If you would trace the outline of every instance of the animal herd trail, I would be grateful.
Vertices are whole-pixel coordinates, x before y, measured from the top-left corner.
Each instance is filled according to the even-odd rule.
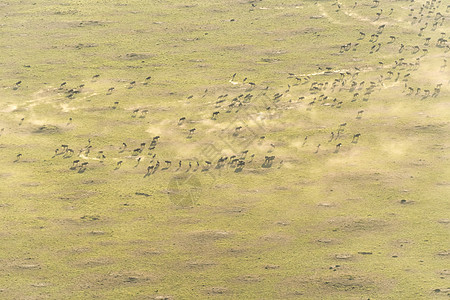
[[[379,26],[381,23],[386,24],[386,22],[374,21],[372,21],[368,18],[360,15],[355,12],[352,12],[344,8],[341,8],[342,12],[346,15],[350,17],[359,21],[368,23],[374,26]]]
[[[0,111],[1,112],[7,113],[15,111],[18,108],[17,105],[9,104],[6,108]]]
[[[332,23],[338,25],[345,25],[345,24],[339,21],[338,21],[330,16],[329,15],[324,8],[322,4],[318,3],[317,2],[317,6],[318,6],[320,11],[322,15]]]
[[[383,19],[384,20],[377,20],[373,21],[370,19],[366,17],[362,16],[357,13],[353,11],[351,11],[346,8],[341,3],[341,11],[346,15],[350,17],[359,21],[368,23],[374,26],[387,25],[393,25],[398,26],[404,29],[409,29],[413,28],[406,22],[397,19],[395,23],[393,24],[390,22]]]
[[[45,96],[41,96],[41,94],[47,91],[48,93],[49,89],[45,90],[40,90],[33,95],[34,99],[26,101],[21,107],[27,110],[41,104],[49,104],[53,102],[58,99],[59,96],[54,94],[49,95]],[[67,104],[62,104],[60,105],[62,112],[64,112],[75,111],[80,109],[80,107],[77,108],[71,107]],[[97,95],[99,94],[95,92],[92,93],[83,97],[80,97],[76,99],[78,100],[84,100]]]
[[[393,23],[384,19],[380,20],[376,20],[372,21],[370,18],[362,16],[355,12],[348,9],[341,3],[339,3],[340,7],[339,11],[342,11],[346,15],[351,18],[362,22],[367,23],[373,26],[379,26],[384,24],[387,25],[394,25],[406,29],[411,30],[413,27],[407,22],[402,21],[398,19]],[[317,4],[322,15],[330,21],[331,23],[339,25],[349,25],[352,23],[345,23],[335,19],[329,15],[325,9],[322,4],[318,3]]]
[[[84,154],[81,154],[77,157],[87,160],[101,161],[100,160],[99,158],[85,156]]]
[[[312,73],[306,74],[300,74],[295,76],[302,77],[315,76],[328,74],[333,73],[344,73],[348,72],[355,71],[355,69],[337,69],[339,70],[325,71]],[[369,67],[365,68],[359,68],[361,69],[357,72],[364,73],[374,71],[374,68],[372,67]],[[377,68],[388,69],[393,68],[394,64],[391,64],[387,65],[387,64]]]
[[[337,69],[339,70],[327,71],[318,72],[306,74],[295,75],[299,77],[315,76],[327,74],[331,73],[335,73],[348,72],[353,71],[349,69]]]

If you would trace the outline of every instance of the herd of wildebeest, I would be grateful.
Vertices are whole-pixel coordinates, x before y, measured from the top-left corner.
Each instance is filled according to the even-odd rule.
[[[351,69],[339,70],[326,66],[318,66],[317,72],[309,74],[298,74],[292,71],[287,74],[287,88],[281,92],[276,92],[268,86],[262,86],[245,78],[238,80],[239,74],[233,74],[228,82],[234,87],[240,87],[239,94],[234,95],[228,94],[214,95],[206,89],[202,95],[188,95],[186,101],[196,98],[209,101],[215,98],[211,105],[205,103],[203,110],[211,109],[209,116],[212,121],[219,122],[222,114],[236,114],[250,106],[259,107],[261,113],[270,114],[288,108],[305,109],[309,111],[323,107],[337,110],[350,103],[357,102],[362,103],[354,112],[355,119],[363,119],[364,105],[377,91],[399,85],[404,86],[402,96],[423,100],[439,96],[444,81],[434,86],[420,85],[410,85],[409,80],[413,74],[417,76],[415,82],[420,81],[420,67],[422,59],[428,55],[431,50],[440,53],[441,64],[438,71],[442,73],[447,72],[447,61],[444,56],[450,49],[445,31],[440,33],[434,39],[426,34],[438,32],[443,27],[446,20],[445,15],[450,9],[448,5],[444,13],[441,9],[442,1],[428,1],[417,9],[411,9],[408,16],[410,20],[404,23],[418,28],[416,44],[409,44],[398,35],[385,33],[392,25],[387,21],[383,24],[383,8],[378,11],[371,22],[375,25],[372,32],[358,31],[356,39],[340,46],[337,54],[345,60],[346,52],[362,52],[370,56],[388,46],[391,52],[394,46],[399,57],[392,62],[379,61],[377,65],[359,67],[355,66]],[[81,173],[87,170],[92,162],[113,164],[116,170],[131,164],[135,167],[145,164],[144,177],[168,170],[194,172],[198,170],[207,171],[211,169],[232,168],[237,172],[242,171],[248,165],[270,168],[277,159],[280,168],[284,161],[272,154],[275,143],[265,140],[263,133],[259,138],[259,142],[264,141],[273,147],[266,153],[252,153],[250,149],[242,149],[231,155],[218,155],[206,158],[190,158],[164,157],[158,153],[158,142],[166,137],[158,135],[134,145],[129,145],[125,142],[117,146],[115,153],[105,151],[90,138],[85,145],[76,145],[64,144],[56,145],[53,158],[64,158],[70,160],[69,168]],[[347,121],[339,124],[331,131],[328,139],[315,145],[314,153],[318,153],[325,145],[338,153],[341,147],[357,144],[359,139],[365,133],[351,132],[349,140],[342,140],[342,133],[346,130]],[[54,91],[57,95],[73,101],[84,94],[85,83],[77,84],[64,81]],[[193,122],[189,115],[184,115],[173,121],[173,127],[184,131],[188,140],[198,133],[198,128],[187,126]],[[149,112],[149,108],[139,107],[132,110],[124,110],[124,114],[130,114],[130,118],[145,119]],[[124,89],[132,89],[138,85],[152,86],[154,77],[146,75],[141,81],[137,79],[129,82]],[[229,135],[237,138],[246,127],[236,126]],[[111,87],[103,92],[113,98],[117,87]],[[120,109],[120,101],[112,100],[110,108],[114,110]],[[10,87],[15,90],[19,90],[23,82],[19,80]],[[336,12],[345,9],[344,5],[336,1]],[[91,77],[92,82],[101,78],[101,73]],[[378,7],[379,1],[373,1],[372,9]],[[18,153],[15,162],[20,161],[22,154]],[[303,147],[308,141],[308,136],[304,136]],[[18,125],[22,125],[26,118],[22,118]],[[358,6],[356,1],[352,9]],[[393,8],[387,15],[393,14]],[[203,157],[200,153],[194,157]],[[68,124],[73,123],[71,117]],[[365,79],[358,78],[365,75]]]

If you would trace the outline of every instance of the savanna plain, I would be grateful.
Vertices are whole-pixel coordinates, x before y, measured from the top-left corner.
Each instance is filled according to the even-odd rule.
[[[449,35],[450,2],[443,0],[388,1],[384,0],[259,1],[221,0],[202,1],[84,0],[2,0],[0,10],[0,299],[448,299],[450,294],[449,191],[450,106]]]

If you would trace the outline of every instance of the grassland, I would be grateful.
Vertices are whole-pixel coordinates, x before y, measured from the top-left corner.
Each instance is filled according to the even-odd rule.
[[[446,299],[449,295],[449,168],[450,114],[448,20],[450,10],[444,1],[305,1],[137,1],[50,1],[8,0],[0,3],[0,227],[0,299]],[[242,168],[230,163],[233,156],[246,164]]]

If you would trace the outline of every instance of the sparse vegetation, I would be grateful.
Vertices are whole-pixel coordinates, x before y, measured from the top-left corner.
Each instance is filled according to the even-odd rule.
[[[448,299],[449,216],[449,111],[448,32],[449,7],[442,1],[277,1],[273,0],[251,1],[86,1],[67,2],[10,0],[0,3],[1,52],[0,87],[0,223],[2,227],[0,249],[0,299]]]

